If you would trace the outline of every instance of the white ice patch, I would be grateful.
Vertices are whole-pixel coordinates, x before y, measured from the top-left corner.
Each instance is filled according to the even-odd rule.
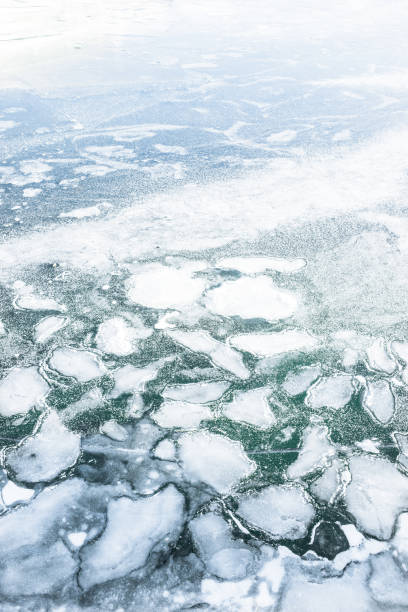
[[[267,387],[244,391],[238,391],[231,402],[223,404],[222,409],[224,416],[234,421],[247,423],[261,429],[267,429],[276,424],[276,418],[272,412],[268,400],[272,390]]]
[[[152,551],[167,547],[169,543],[176,540],[181,530],[183,519],[184,498],[173,485],[169,485],[163,490],[153,496],[134,500],[127,497],[111,500],[108,507],[107,520],[107,525],[102,535],[96,542],[89,544],[83,548],[81,554],[82,564],[79,576],[79,581],[82,588],[88,589],[94,585],[122,577],[143,566]]]
[[[42,189],[38,188],[27,188],[23,189],[23,197],[28,198],[37,197],[42,191]]]
[[[290,396],[295,396],[306,392],[310,385],[321,376],[322,371],[320,365],[315,366],[306,366],[294,371],[288,373],[285,378],[282,384],[283,390]]]
[[[159,369],[164,365],[165,361],[164,359],[150,363],[147,367],[138,368],[129,364],[114,371],[112,375],[114,380],[114,387],[108,397],[116,398],[125,393],[141,393],[145,388],[146,383],[156,378]]]
[[[2,321],[0,321],[0,337],[5,335],[6,334],[6,330]]]
[[[395,405],[395,400],[389,382],[384,380],[373,380],[371,381],[367,381],[362,401],[364,408],[382,424],[387,424],[393,417]]]
[[[201,515],[191,521],[189,527],[192,534],[195,547],[198,549],[199,555],[204,562],[208,571],[222,579],[226,580],[241,579],[246,576],[253,561],[253,554],[250,549],[238,540],[234,540],[231,535],[228,523],[220,516],[210,511],[209,513]]]
[[[49,361],[49,366],[64,376],[72,377],[81,382],[85,382],[101,376],[107,371],[104,365],[100,362],[95,354],[89,351],[69,348],[59,348],[54,351]]]
[[[125,356],[131,354],[136,350],[138,342],[150,336],[153,331],[145,327],[141,320],[139,327],[131,326],[126,320],[121,317],[115,317],[104,321],[99,327],[95,339],[98,349],[102,352],[119,356]]]
[[[228,382],[222,381],[215,381],[213,382],[201,382],[176,385],[169,385],[162,391],[162,395],[165,399],[176,400],[193,403],[206,403],[218,400],[226,391],[230,385]]]
[[[391,345],[391,348],[394,354],[400,359],[407,364],[408,364],[408,342],[393,341]]]
[[[244,274],[257,274],[269,270],[277,271],[283,273],[293,273],[298,271],[306,265],[306,261],[300,258],[292,259],[287,259],[276,257],[250,257],[252,256],[242,257],[237,256],[235,257],[225,257],[217,260],[215,267],[225,269],[230,269],[237,270]]]
[[[260,318],[273,321],[290,317],[295,313],[298,307],[298,300],[294,293],[276,286],[269,277],[265,276],[254,277],[246,277],[225,282],[220,286],[208,291],[205,300],[207,308],[214,313],[227,317],[238,316],[244,319]]]
[[[201,421],[213,418],[212,412],[209,407],[205,405],[174,400],[167,400],[162,404],[158,410],[151,414],[151,418],[161,427],[166,428],[171,428],[176,427],[186,429],[195,429],[200,425]]]
[[[176,449],[175,445],[173,441],[168,439],[162,439],[156,446],[153,451],[153,455],[158,459],[166,461],[171,461],[175,460],[176,456]]]
[[[106,421],[100,428],[100,432],[114,440],[119,441],[123,441],[127,439],[128,433],[126,429],[122,426],[112,419],[113,420]]]
[[[56,316],[51,316],[43,318],[39,321],[35,327],[35,338],[36,342],[42,343],[46,342],[49,338],[66,325],[67,321],[66,317]]]
[[[73,532],[67,535],[67,537],[69,541],[74,548],[80,548],[84,543],[87,537],[87,532],[80,531],[82,532]]]
[[[287,472],[288,477],[292,479],[300,478],[315,470],[328,464],[329,460],[335,455],[336,450],[328,438],[328,430],[326,426],[322,425],[311,425],[305,429],[303,434],[302,447],[298,456],[294,462],[288,467]]]
[[[321,476],[320,476],[311,484],[310,489],[312,495],[322,502],[330,503],[336,495],[342,482],[342,470],[344,467],[342,461],[334,460],[331,465],[326,468]]]
[[[366,351],[368,364],[371,369],[383,372],[390,374],[394,371],[396,367],[396,363],[394,359],[390,356],[382,339],[377,339],[373,344],[368,347]]]
[[[49,390],[49,385],[38,372],[37,368],[33,366],[24,368],[13,368],[0,382],[0,414],[5,417],[26,413],[33,407],[42,403]]]
[[[269,357],[295,351],[307,351],[312,350],[318,346],[318,340],[306,332],[299,331],[290,329],[279,332],[247,334],[240,334],[232,337],[228,340],[232,346],[242,351],[248,352],[260,357]]]
[[[273,485],[263,489],[259,492],[243,496],[239,499],[238,514],[254,527],[266,532],[272,539],[286,539],[295,540],[305,536],[309,525],[313,519],[315,514],[313,504],[308,500],[302,487],[297,485],[292,486],[284,485],[277,486]]]
[[[200,481],[209,485],[220,493],[227,493],[244,478],[255,472],[256,464],[248,458],[240,442],[231,440],[220,435],[206,432],[198,432],[189,434],[183,434],[179,440],[179,454],[186,476],[194,482]]]
[[[56,477],[64,470],[75,464],[80,452],[80,436],[69,431],[61,422],[57,413],[53,410],[45,418],[39,430],[33,436],[26,439],[18,446],[7,453],[7,464],[14,472],[18,480],[32,483],[51,480]]]
[[[139,271],[132,275],[126,282],[126,287],[128,298],[131,302],[143,305],[152,308],[162,309],[169,308],[181,308],[194,302],[200,297],[206,286],[206,281],[201,278],[194,278],[188,269],[178,269],[158,264],[147,265],[141,266]]]
[[[197,331],[193,331],[187,332],[179,330],[168,330],[166,333],[176,342],[195,352],[203,353],[209,356],[214,364],[232,373],[237,377],[247,379],[250,374],[243,362],[242,356],[237,352],[226,345],[212,338],[207,332]]]
[[[346,374],[336,374],[328,377],[323,377],[309,389],[305,400],[308,406],[314,409],[326,408],[339,409],[345,406],[351,399],[354,392],[353,377]]]
[[[345,493],[345,501],[348,511],[355,517],[358,527],[364,532],[379,539],[390,539],[396,519],[401,512],[408,509],[408,478],[398,471],[395,465],[382,457],[357,455],[350,458],[349,463],[351,475],[351,482],[348,486]]]
[[[59,304],[56,300],[49,298],[35,295],[29,290],[18,297],[15,302],[17,308],[26,310],[45,311],[57,311],[64,312],[67,308],[63,305]]]
[[[16,485],[15,483],[9,480],[6,484],[1,491],[1,496],[3,501],[6,506],[12,505],[16,503],[27,502],[33,497],[35,490],[27,488]]]
[[[169,145],[155,144],[155,148],[160,152],[163,153],[167,153],[181,155],[186,155],[187,151],[184,147],[175,145],[173,146]]]
[[[59,218],[68,218],[83,219],[83,218],[99,216],[101,212],[98,206],[90,206],[92,207],[80,208],[71,210],[71,211],[60,213]]]

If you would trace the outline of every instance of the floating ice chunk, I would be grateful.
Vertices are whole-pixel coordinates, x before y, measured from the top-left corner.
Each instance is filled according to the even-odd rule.
[[[327,465],[329,461],[335,454],[336,450],[328,438],[328,430],[326,426],[322,425],[311,425],[305,429],[303,436],[302,447],[298,456],[294,462],[288,467],[287,472],[288,477],[293,479],[300,478],[320,467]]]
[[[131,276],[126,282],[127,295],[131,302],[158,309],[183,307],[197,300],[205,289],[206,281],[201,278],[194,278],[189,270],[173,268],[159,264],[141,266],[140,271]]]
[[[202,420],[211,419],[213,416],[210,408],[204,405],[174,400],[166,400],[156,412],[152,413],[151,417],[160,427],[167,428],[177,427],[185,429],[194,429],[198,427]]]
[[[397,550],[399,555],[404,561],[406,564],[408,561],[408,512],[404,512],[399,515],[397,522],[394,538],[391,541],[392,546]]]
[[[26,413],[33,407],[41,403],[48,392],[49,388],[48,384],[38,372],[37,368],[33,366],[24,368],[13,368],[9,372],[0,382],[0,414],[5,417]]]
[[[119,356],[125,356],[134,352],[139,341],[146,338],[151,335],[152,330],[145,327],[141,321],[139,327],[130,326],[126,320],[120,317],[115,317],[105,321],[99,326],[95,339],[96,344],[99,350],[105,353],[113,354]]]
[[[171,461],[175,460],[176,456],[176,450],[175,445],[173,441],[168,439],[163,439],[158,443],[153,452],[153,456],[161,460]]]
[[[339,490],[342,481],[341,472],[344,466],[339,460],[334,460],[331,465],[326,468],[322,475],[317,478],[310,486],[310,490],[313,496],[319,500],[328,503],[332,501]]]
[[[2,488],[1,494],[3,501],[6,506],[9,506],[15,503],[26,502],[30,500],[34,494],[34,490],[16,485],[15,483],[9,480],[6,485]]]
[[[54,351],[49,361],[49,366],[63,375],[75,378],[80,382],[85,382],[101,376],[107,371],[104,365],[100,362],[95,354],[89,351],[69,348],[59,348]]]
[[[4,325],[2,321],[0,321],[0,337],[5,335],[6,333],[6,331]]]
[[[67,321],[66,317],[56,316],[50,316],[44,318],[39,321],[35,327],[35,340],[40,343],[46,342],[49,338],[66,325]]]
[[[260,318],[273,321],[290,317],[294,314],[298,306],[298,300],[294,293],[276,286],[268,276],[260,276],[253,278],[249,277],[225,282],[220,286],[207,292],[205,302],[208,309],[213,312],[227,317],[232,316],[238,316],[245,319]]]
[[[69,541],[74,548],[80,548],[84,543],[87,537],[87,532],[81,531],[79,532],[73,532],[67,535],[67,537]]]
[[[300,485],[289,486],[285,485],[276,486],[272,485],[256,493],[242,496],[239,501],[238,514],[250,524],[259,529],[266,532],[272,539],[288,539],[293,540],[301,538],[306,535],[308,527],[315,515],[313,504],[308,500],[304,491]]]
[[[231,402],[223,404],[223,414],[228,418],[235,421],[244,422],[262,429],[266,429],[272,426],[276,423],[276,418],[272,412],[269,405],[268,398],[271,392],[270,388],[265,387],[246,391],[238,391]]]
[[[166,333],[176,342],[195,352],[199,352],[208,355],[214,364],[232,373],[237,377],[245,379],[249,377],[250,373],[243,363],[242,356],[228,346],[212,338],[207,332],[197,331],[186,332],[179,330],[168,330]]]
[[[390,374],[394,371],[396,367],[396,363],[394,359],[388,354],[384,341],[381,339],[377,339],[374,343],[367,348],[366,352],[367,356],[368,364],[371,369],[384,372]]]
[[[248,352],[260,357],[268,357],[295,351],[306,351],[314,349],[318,344],[318,340],[306,332],[294,330],[285,330],[280,332],[248,334],[241,334],[231,337],[229,341],[232,346],[242,351]]]
[[[366,388],[363,395],[363,400],[362,400],[364,408],[379,421],[384,424],[388,423],[394,415],[395,400],[389,382],[384,380],[373,380],[367,382]]]
[[[118,441],[122,441],[126,440],[128,436],[128,433],[124,426],[119,425],[115,420],[109,420],[104,423],[100,428],[101,433],[104,434],[114,440]]]
[[[43,311],[59,311],[63,312],[67,309],[65,306],[60,304],[55,300],[51,298],[34,295],[32,287],[23,284],[14,285],[17,290],[18,295],[15,301],[16,308],[27,310]]]
[[[290,396],[295,396],[306,392],[310,385],[320,377],[322,372],[321,368],[318,364],[317,366],[306,366],[298,369],[287,374],[282,384],[283,390]]]
[[[42,191],[42,189],[38,188],[27,188],[23,189],[23,197],[28,198],[37,197]]]
[[[112,398],[116,398],[125,393],[141,393],[145,388],[146,383],[156,378],[158,371],[164,365],[165,361],[164,359],[150,363],[148,366],[140,368],[130,365],[123,366],[113,372],[114,386],[109,396]]]
[[[387,607],[384,609],[391,609],[398,605],[398,610],[402,610],[406,607],[408,599],[408,584],[406,574],[406,568],[402,569],[397,564],[391,552],[387,551],[381,554],[373,556],[371,560],[371,564],[372,572],[368,583],[372,595],[376,601]]]
[[[179,454],[186,475],[194,482],[201,481],[209,485],[220,493],[228,493],[232,487],[238,484],[241,479],[249,476],[256,468],[255,463],[247,457],[240,442],[233,441],[220,435],[201,431],[196,433],[183,434],[179,440],[180,449]]]
[[[167,385],[161,394],[165,399],[178,400],[193,403],[205,403],[214,401],[220,398],[226,391],[230,385],[228,382],[222,381],[217,381],[213,382],[200,382],[176,385]]]
[[[167,547],[178,538],[183,522],[183,514],[184,500],[183,496],[172,484],[153,496],[134,500],[127,497],[111,500],[108,507],[107,525],[102,535],[96,542],[89,544],[83,548],[81,554],[82,564],[79,576],[79,581],[82,588],[88,589],[94,585],[125,576],[144,565],[150,553]]]
[[[217,261],[215,265],[217,268],[232,269],[237,270],[245,274],[254,274],[263,272],[266,270],[272,270],[284,273],[290,273],[297,272],[306,265],[306,260],[298,258],[294,259],[287,259],[275,257],[236,257],[226,257]]]
[[[350,457],[349,466],[351,474],[351,481],[345,492],[345,501],[348,511],[355,517],[358,527],[364,532],[379,539],[390,539],[397,516],[404,510],[408,509],[408,478],[400,473],[394,464],[383,458],[374,456],[357,456]]]
[[[89,207],[81,208],[70,210],[72,211],[64,212],[60,213],[59,218],[72,218],[81,219],[95,216],[99,216],[101,212],[98,206],[93,206]]]
[[[13,471],[18,479],[25,482],[49,481],[58,476],[61,472],[75,464],[80,452],[80,436],[69,431],[61,422],[57,413],[52,411],[45,418],[38,432],[26,439],[18,446],[7,454],[7,464]]]
[[[391,343],[391,348],[394,354],[400,359],[407,364],[408,364],[408,342],[405,342],[395,341]]]
[[[253,561],[253,555],[250,549],[240,542],[232,538],[228,524],[222,517],[212,512],[194,518],[190,523],[189,528],[192,534],[194,543],[199,552],[201,558],[204,562],[208,571],[220,578],[228,580],[244,578],[247,574],[250,567]]]
[[[364,440],[355,443],[356,446],[366,452],[372,453],[379,454],[380,452],[379,448],[380,442],[379,440],[364,439]]]
[[[351,399],[354,392],[353,379],[352,375],[342,374],[337,374],[330,376],[320,378],[309,390],[306,397],[306,401],[307,405],[314,409],[317,409],[326,407],[335,409],[339,409],[346,405]]]

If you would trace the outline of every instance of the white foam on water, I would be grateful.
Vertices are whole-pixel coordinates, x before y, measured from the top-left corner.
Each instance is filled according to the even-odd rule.
[[[101,376],[107,372],[106,368],[99,360],[96,354],[89,351],[70,348],[59,348],[54,351],[49,361],[49,366],[64,376],[72,377],[81,382],[85,382]]]
[[[202,432],[183,434],[179,440],[179,454],[186,476],[193,482],[204,482],[220,493],[227,493],[243,479],[255,471],[256,467],[254,462],[249,459],[245,453],[242,444],[237,441],[233,441],[220,435],[201,431]]]
[[[172,428],[174,427],[186,429],[195,429],[200,425],[201,421],[213,418],[213,414],[209,407],[201,404],[187,402],[175,400],[166,400],[161,405],[158,410],[152,413],[151,417],[160,427],[167,428]]]
[[[237,270],[244,274],[255,274],[264,272],[267,270],[271,270],[286,273],[293,273],[298,271],[306,265],[306,261],[300,258],[294,259],[286,259],[278,257],[254,257],[250,256],[244,257],[234,256],[236,257],[225,257],[216,261],[215,267],[220,268]]]
[[[320,378],[308,391],[305,402],[309,406],[314,409],[326,408],[339,409],[346,405],[351,399],[354,392],[353,377],[346,374],[336,374],[334,375]]]
[[[205,298],[205,304],[210,311],[227,317],[232,316],[238,316],[244,319],[259,318],[273,321],[290,317],[295,313],[298,307],[298,299],[294,293],[276,286],[268,276],[260,276],[255,278],[245,277],[236,280],[226,281],[218,287],[208,291]]]
[[[193,403],[203,403],[212,402],[219,399],[226,391],[229,387],[230,383],[223,381],[216,381],[212,382],[200,382],[175,385],[167,385],[162,392],[162,396],[166,399],[177,400]]]
[[[249,334],[240,334],[229,338],[229,342],[233,347],[243,351],[249,352],[260,357],[269,357],[295,351],[310,351],[317,347],[319,342],[318,339],[306,332],[291,329],[278,332]]]
[[[385,380],[373,380],[371,381],[367,381],[362,401],[364,408],[381,423],[386,424],[392,419],[395,407],[395,399],[389,382]]]
[[[298,456],[294,462],[287,468],[287,476],[292,479],[300,478],[317,469],[326,466],[336,453],[336,449],[328,438],[328,428],[324,425],[311,425],[303,432],[302,446]]]
[[[49,386],[39,373],[36,367],[33,366],[24,368],[17,367],[10,370],[6,376],[0,382],[0,414],[5,417],[26,413],[32,408],[41,405],[49,390]]]
[[[36,342],[43,343],[45,342],[52,336],[66,325],[69,319],[61,316],[50,316],[42,319],[36,324],[35,329],[35,338]]]
[[[271,394],[271,390],[267,386],[262,388],[236,392],[231,402],[225,403],[221,406],[223,415],[231,420],[250,424],[261,429],[267,429],[275,425],[277,421],[269,405],[268,398]]]
[[[97,348],[102,352],[119,356],[125,356],[134,352],[137,348],[138,342],[150,336],[152,332],[152,330],[144,326],[141,320],[133,322],[139,322],[139,326],[131,325],[122,317],[114,317],[101,323],[96,334],[95,341]]]

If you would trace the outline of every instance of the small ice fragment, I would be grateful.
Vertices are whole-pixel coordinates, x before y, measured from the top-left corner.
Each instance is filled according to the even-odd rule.
[[[246,391],[240,391],[235,394],[233,400],[228,403],[224,403],[222,407],[224,416],[234,421],[247,423],[261,429],[268,429],[276,423],[276,418],[270,408],[268,400],[271,390],[267,387],[257,388]]]
[[[75,378],[80,382],[86,382],[102,375],[107,371],[104,365],[100,362],[95,354],[89,351],[70,348],[59,348],[54,351],[49,361],[49,366],[63,375]]]
[[[122,441],[126,440],[128,436],[128,432],[123,426],[119,425],[116,421],[112,419],[113,420],[106,421],[100,428],[101,433],[104,434],[114,440],[118,441]]]
[[[240,334],[232,337],[228,340],[234,348],[251,353],[259,357],[268,357],[295,351],[305,351],[312,350],[318,346],[318,339],[305,332],[291,329],[279,332],[247,334]]]
[[[303,436],[302,447],[298,456],[294,462],[288,467],[287,472],[288,477],[292,479],[300,478],[315,470],[320,467],[327,465],[330,459],[335,455],[336,451],[328,437],[328,428],[324,425],[311,425],[305,429]]]
[[[55,300],[51,298],[35,295],[33,292],[33,288],[20,281],[16,281],[14,284],[14,288],[17,294],[15,302],[16,307],[20,309],[37,311],[44,310],[59,311],[63,312],[67,309],[65,306],[60,304]]]
[[[247,277],[225,282],[220,286],[207,292],[205,302],[208,309],[213,312],[227,317],[232,316],[238,316],[244,319],[260,318],[273,321],[290,317],[294,314],[298,306],[298,300],[294,293],[276,286],[268,276],[260,276],[255,278]]]
[[[335,409],[339,409],[346,405],[351,399],[354,392],[353,377],[346,374],[337,374],[320,378],[309,390],[306,397],[306,401],[307,405],[314,409],[317,409],[326,407]]]
[[[89,217],[98,216],[100,215],[100,209],[96,206],[92,206],[90,207],[80,208],[65,212],[60,213],[59,218],[72,218],[81,219]]]
[[[183,155],[183,156],[187,154],[187,150],[184,147],[175,145],[173,145],[173,146],[169,145],[156,144],[154,145],[157,150],[162,153],[168,153],[172,154]]]
[[[119,356],[125,356],[132,353],[136,350],[138,341],[146,338],[151,335],[152,330],[145,327],[141,321],[139,327],[131,326],[123,317],[115,317],[104,321],[99,327],[95,339],[98,349],[102,352]]]
[[[15,483],[9,480],[6,485],[2,488],[1,494],[3,501],[6,506],[9,506],[15,503],[21,502],[25,502],[31,499],[34,494],[34,490],[16,485]]]
[[[362,402],[365,409],[380,422],[384,424],[388,423],[394,415],[395,400],[389,382],[384,380],[373,380],[367,382],[366,388],[364,392]]]
[[[238,511],[239,516],[255,527],[264,531],[273,539],[286,539],[295,540],[305,536],[309,525],[315,516],[315,511],[313,505],[307,498],[303,488],[299,485],[290,486],[286,485],[271,485],[256,493],[240,496]]]
[[[70,543],[76,548],[80,548],[84,543],[87,537],[87,532],[81,531],[79,532],[73,532],[68,534],[67,537]]]
[[[13,368],[9,372],[0,382],[0,415],[7,417],[25,413],[33,407],[41,403],[44,399],[49,390],[49,385],[38,372],[36,367],[33,366],[24,368]]]
[[[296,131],[291,129],[287,129],[280,132],[276,132],[269,135],[266,140],[272,144],[283,144],[291,142],[296,136]]]
[[[186,474],[193,482],[202,481],[221,493],[228,493],[232,487],[238,484],[241,479],[249,476],[256,468],[255,463],[248,458],[240,442],[234,441],[217,434],[202,431],[195,433],[183,434],[179,440],[180,450],[179,454]]]
[[[156,378],[158,371],[164,364],[166,360],[159,360],[148,364],[150,365],[140,368],[138,368],[130,364],[117,369],[113,372],[114,386],[113,390],[110,392],[109,397],[116,398],[125,393],[139,393],[144,390],[146,383]]]
[[[163,439],[158,443],[153,452],[153,456],[160,460],[173,461],[176,457],[176,450],[175,445],[173,441],[169,439]]]
[[[367,348],[366,352],[367,356],[368,364],[371,369],[384,372],[390,374],[394,371],[396,367],[396,363],[394,359],[389,355],[386,349],[384,341],[381,339],[377,339],[372,345]]]
[[[23,190],[23,197],[27,198],[31,198],[36,197],[42,192],[42,189],[38,188],[26,188],[24,189]]]
[[[291,273],[296,272],[303,268],[306,264],[306,260],[298,258],[292,259],[287,259],[276,257],[250,257],[240,257],[224,257],[216,262],[215,267],[226,269],[233,269],[245,274],[255,274],[263,272],[267,270],[272,270],[284,273]]]
[[[206,286],[206,281],[201,278],[197,278],[193,277],[188,269],[179,269],[161,265],[161,264],[142,265],[139,271],[130,277],[126,282],[126,288],[128,297],[131,302],[143,305],[152,308],[162,309],[169,308],[177,308],[185,306],[194,302],[200,297]]]
[[[207,332],[197,331],[186,332],[179,330],[168,330],[166,333],[176,342],[195,352],[199,352],[208,355],[214,364],[232,373],[237,377],[247,379],[250,374],[243,362],[242,356],[237,352],[226,345],[212,338]]]
[[[35,338],[36,342],[42,343],[47,341],[50,337],[65,326],[68,320],[64,317],[58,316],[50,316],[44,318],[39,321],[35,327]]]
[[[201,421],[211,419],[213,416],[210,408],[205,405],[174,400],[167,400],[162,404],[158,410],[151,414],[151,417],[160,427],[167,428],[177,427],[185,429],[195,429],[200,425]]]
[[[166,386],[161,395],[166,399],[177,400],[193,403],[206,403],[214,401],[220,398],[226,391],[230,385],[228,382],[222,381],[217,381],[213,382],[200,382]]]
[[[298,369],[287,374],[282,384],[283,390],[290,396],[295,396],[306,392],[310,385],[318,379],[322,372],[321,368],[318,364],[317,366],[306,366]]]
[[[20,445],[8,452],[7,457],[7,464],[13,471],[18,479],[24,482],[50,481],[75,463],[80,453],[80,436],[68,430],[61,422],[57,412],[51,411],[44,420],[39,430],[32,436],[25,439]]]

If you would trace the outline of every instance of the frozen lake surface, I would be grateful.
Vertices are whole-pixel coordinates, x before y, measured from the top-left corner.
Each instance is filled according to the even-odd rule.
[[[0,610],[178,611],[192,609],[291,612],[408,610],[408,281],[408,7],[404,1],[350,0],[333,7],[320,0],[265,1],[199,0],[72,0],[6,0],[0,8],[0,426]]]

